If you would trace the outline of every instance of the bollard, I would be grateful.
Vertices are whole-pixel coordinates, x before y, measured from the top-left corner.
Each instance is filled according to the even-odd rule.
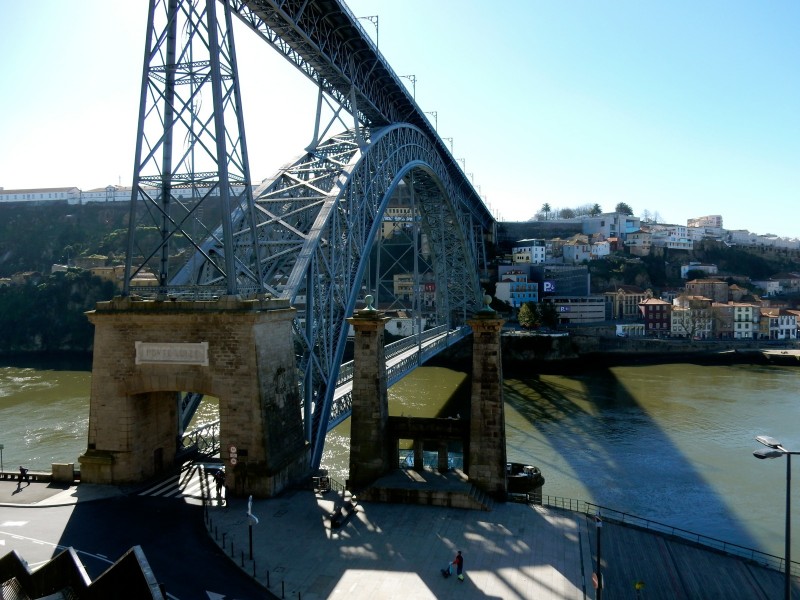
[[[240,566],[243,567],[244,567],[244,553],[245,552],[241,551],[241,555]]]
[[[215,525],[214,527],[214,533],[215,541],[218,540],[218,529]]]
[[[285,599],[284,586],[285,581],[282,581],[281,584],[281,598],[284,599]]]
[[[234,543],[232,538],[231,543],[231,556],[232,558],[235,556],[234,547]]]
[[[225,544],[226,532],[223,532],[222,537],[222,543],[223,549],[225,548]]]
[[[267,588],[269,589],[270,585],[270,574],[269,570],[267,570],[266,575]]]
[[[253,578],[256,578],[256,565],[254,560],[253,563]]]

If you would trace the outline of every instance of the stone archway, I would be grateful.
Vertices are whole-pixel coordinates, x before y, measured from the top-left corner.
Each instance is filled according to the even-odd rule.
[[[95,328],[88,440],[87,451],[79,458],[82,482],[111,484],[145,481],[174,460],[178,427],[175,391],[194,391],[219,397],[221,456],[228,474],[227,485],[235,495],[271,496],[309,475],[309,447],[304,438],[291,323],[295,312],[286,300],[243,300],[227,297],[210,301],[145,301],[124,297],[101,303],[87,315]]]

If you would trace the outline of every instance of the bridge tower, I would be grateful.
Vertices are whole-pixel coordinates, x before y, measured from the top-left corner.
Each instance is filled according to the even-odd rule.
[[[215,302],[220,310],[238,300],[282,299],[297,310],[291,326],[304,437],[311,446],[309,469],[320,467],[326,435],[335,419],[350,413],[346,396],[337,395],[348,338],[347,318],[363,298],[372,273],[375,293],[385,296],[391,282],[369,264],[385,255],[373,251],[382,239],[382,222],[394,195],[405,189],[411,202],[411,214],[401,228],[414,227],[414,249],[425,247],[435,298],[427,326],[461,329],[480,297],[479,256],[484,262],[495,220],[444,141],[351,12],[341,1],[322,0],[241,2],[237,0],[150,0],[130,209],[129,230],[123,297],[133,302]],[[234,15],[238,26],[248,28],[318,87],[317,108],[310,142],[298,159],[256,187],[252,187],[232,23]],[[175,343],[219,343],[211,337],[207,340],[169,339]],[[183,423],[191,411],[180,407],[178,422]],[[423,292],[418,277],[412,280],[415,295]],[[104,311],[95,311],[95,323],[106,322]],[[250,375],[268,379],[274,375],[263,371]],[[417,315],[417,335],[423,328]]]
[[[123,298],[99,304],[88,316],[95,326],[95,335],[88,446],[80,459],[82,480],[95,483],[125,483],[142,481],[172,466],[181,429],[180,397],[188,392],[219,397],[221,456],[227,468],[229,489],[240,495],[270,496],[309,474],[309,444],[305,441],[292,330],[294,311],[287,300],[265,296],[256,233],[230,5],[211,0],[150,0],[131,201]],[[177,281],[176,274],[199,256],[203,261],[204,283]]]
[[[469,324],[473,331],[473,358],[471,379],[472,383],[470,418],[470,435],[468,473],[470,481],[497,499],[505,499],[507,490],[506,471],[506,446],[501,345],[501,332],[504,321],[488,306],[491,300],[489,296],[484,296],[485,307],[475,313]]]

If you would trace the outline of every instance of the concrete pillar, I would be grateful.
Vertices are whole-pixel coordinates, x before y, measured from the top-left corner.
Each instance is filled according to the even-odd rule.
[[[390,453],[391,441],[388,437],[388,398],[386,369],[384,349],[385,325],[388,320],[383,314],[371,307],[372,298],[367,296],[368,307],[355,313],[353,317],[346,319],[354,328],[355,335],[354,348],[350,454],[349,469],[349,488],[354,491],[367,486],[390,469],[392,464]]]
[[[497,317],[496,313],[489,309],[488,305],[467,322],[473,330],[473,358],[468,475],[470,481],[498,500],[506,499],[506,446],[501,346],[501,331],[504,320]]]

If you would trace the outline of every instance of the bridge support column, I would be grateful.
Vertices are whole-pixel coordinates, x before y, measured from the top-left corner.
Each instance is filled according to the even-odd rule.
[[[487,306],[468,321],[473,331],[473,354],[468,475],[470,481],[498,500],[505,500],[507,491],[506,476],[506,446],[500,329],[505,321]]]
[[[369,485],[376,479],[390,470],[392,463],[390,452],[392,444],[388,434],[388,399],[386,365],[384,350],[384,330],[388,318],[370,306],[372,299],[367,296],[368,308],[356,312],[354,316],[347,320],[355,330],[351,424],[351,436],[348,487],[354,491]]]
[[[445,473],[449,471],[448,449],[448,445],[447,441],[439,441],[437,449],[438,453],[437,468],[440,473]]]
[[[236,495],[271,496],[309,474],[309,448],[304,439],[291,328],[294,311],[285,300],[241,300],[233,296],[206,302],[166,301],[140,301],[126,297],[100,303],[88,315],[95,328],[88,439],[88,448],[80,458],[82,481],[109,484],[141,482],[172,467],[176,453],[178,428],[177,401],[180,392],[195,392],[219,398],[221,457],[226,465],[228,490]]]

